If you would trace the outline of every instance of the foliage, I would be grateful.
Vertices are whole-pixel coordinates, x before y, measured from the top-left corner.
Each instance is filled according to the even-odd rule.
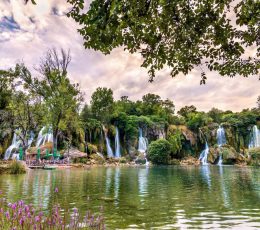
[[[113,96],[113,92],[112,90],[107,88],[102,88],[100,87],[96,89],[96,91],[92,94],[91,99],[91,110],[93,114],[94,118],[101,120],[103,122],[107,122],[113,110],[113,103],[114,101]]]
[[[183,145],[182,141],[183,143],[184,138],[180,130],[178,130],[173,134],[169,134],[167,139],[171,145],[171,155],[176,158],[180,158],[180,156],[181,158],[180,153],[182,149]]]
[[[168,140],[163,139],[159,139],[155,141],[154,141],[149,144],[148,150],[148,154],[147,156],[148,160],[155,164],[167,164],[170,158],[171,150],[171,145]]]
[[[185,106],[180,109],[177,113],[186,119],[187,119],[189,114],[191,113],[195,113],[197,112],[197,108],[193,105],[189,106]]]
[[[226,0],[222,1],[212,0],[188,1],[184,0],[176,1],[157,0],[153,1],[149,0],[145,0],[137,2],[133,0],[126,1],[110,0],[112,1],[99,0],[95,0],[91,2],[88,12],[85,11],[87,1],[83,0],[67,0],[73,6],[68,15],[74,19],[80,26],[78,30],[84,41],[85,48],[91,48],[102,52],[108,54],[117,47],[123,47],[131,53],[139,52],[142,56],[144,60],[142,66],[148,68],[148,72],[152,81],[156,71],[161,69],[166,66],[170,67],[172,77],[182,73],[186,75],[193,69],[197,67],[201,67],[201,83],[205,83],[206,78],[204,68],[216,71],[221,75],[232,77],[239,74],[245,77],[252,75],[258,75],[260,63],[259,59],[260,49],[258,46],[256,57],[248,56],[250,49],[259,45],[259,1],[249,0],[244,1]],[[235,19],[230,22],[230,14]]]
[[[25,81],[25,87],[29,89],[29,91],[36,95],[40,96],[44,101],[47,111],[45,115],[46,122],[53,128],[54,136],[54,147],[57,147],[57,140],[62,131],[68,130],[68,131],[78,125],[78,111],[80,103],[82,99],[78,84],[72,84],[69,79],[67,75],[67,69],[69,64],[71,60],[70,54],[65,52],[64,50],[61,50],[60,55],[56,49],[51,49],[53,50],[48,50],[45,56],[37,69],[41,76],[41,78],[37,77],[32,77],[31,74],[26,67],[20,65],[20,74],[21,78]]]
[[[187,124],[188,128],[194,131],[198,132],[199,128],[206,125],[211,122],[212,122],[212,119],[207,116],[208,115],[203,112],[199,112],[195,113],[192,113],[188,114],[188,119]]]
[[[12,162],[9,167],[9,170],[10,174],[22,174],[26,173],[26,170],[24,166],[21,162],[15,160],[13,161]]]

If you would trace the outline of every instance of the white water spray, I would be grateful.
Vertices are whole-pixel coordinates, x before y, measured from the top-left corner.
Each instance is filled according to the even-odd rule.
[[[201,153],[199,159],[201,161],[202,165],[208,165],[207,161],[207,157],[209,153],[209,147],[207,142],[206,141],[205,148]]]
[[[105,134],[106,146],[107,152],[107,156],[111,158],[112,157],[114,157],[113,151],[111,147],[110,140],[107,135],[107,133],[105,128],[103,125],[103,129]]]
[[[225,144],[226,144],[225,130],[224,129],[222,126],[219,126],[217,130],[217,143],[219,147],[220,147]],[[222,165],[222,155],[220,155],[219,158],[219,160],[217,164],[220,166]]]
[[[8,147],[5,153],[4,159],[7,160],[11,157],[13,150],[17,150],[19,147],[21,142],[18,138],[16,133],[14,133],[14,134],[11,145]]]
[[[38,135],[37,142],[36,141],[36,146],[37,148],[43,145],[48,142],[52,142],[53,144],[53,136],[52,129],[50,128],[47,133],[44,133],[46,129],[46,127],[43,127],[40,131]]]
[[[115,156],[116,158],[120,158],[121,157],[120,146],[120,138],[119,131],[118,127],[116,127],[116,131],[115,142]]]
[[[250,142],[249,144],[249,148],[255,148],[260,147],[260,131],[257,126],[258,125],[254,125],[252,130]]]
[[[144,153],[145,158],[147,167],[149,164],[148,160],[147,159],[146,154],[148,146],[148,142],[147,138],[143,137],[142,129],[140,127],[139,130],[139,135],[138,146],[138,150],[140,153]]]

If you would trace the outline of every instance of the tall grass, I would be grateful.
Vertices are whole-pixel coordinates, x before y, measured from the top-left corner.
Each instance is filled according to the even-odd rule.
[[[12,162],[9,167],[9,170],[10,174],[22,174],[26,173],[26,171],[25,166],[20,162],[15,160],[13,161]]]

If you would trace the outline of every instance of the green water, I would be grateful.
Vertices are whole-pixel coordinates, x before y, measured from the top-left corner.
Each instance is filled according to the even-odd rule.
[[[198,229],[202,228],[254,229],[260,228],[260,168],[241,168],[229,166],[223,167],[203,166],[201,167],[164,167],[142,168],[107,168],[103,167],[88,169],[68,169],[47,171],[43,170],[31,170],[29,174],[19,176],[5,175],[0,176],[0,188],[6,197],[11,201],[22,199],[36,206],[40,205],[48,211],[55,202],[59,202],[65,208],[78,207],[82,213],[89,209],[97,213],[103,205],[107,229],[185,229],[189,228]],[[60,188],[57,197],[54,192],[55,187]]]

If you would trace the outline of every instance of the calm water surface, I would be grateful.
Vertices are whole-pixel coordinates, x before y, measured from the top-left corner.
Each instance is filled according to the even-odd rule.
[[[68,169],[48,171],[44,170],[31,170],[28,174],[19,176],[5,175],[0,176],[0,188],[9,201],[23,199],[36,206],[41,205],[45,210],[49,210],[55,202],[59,202],[65,208],[78,207],[83,214],[87,209],[97,213],[102,205],[104,209],[107,229],[194,229],[209,228],[218,229],[222,228],[235,229],[260,229],[260,168],[241,168],[229,166],[224,167],[202,166],[200,167],[173,167],[131,168],[124,167],[118,168],[107,168],[103,167],[88,169]],[[59,188],[59,194],[54,193],[55,186]]]

